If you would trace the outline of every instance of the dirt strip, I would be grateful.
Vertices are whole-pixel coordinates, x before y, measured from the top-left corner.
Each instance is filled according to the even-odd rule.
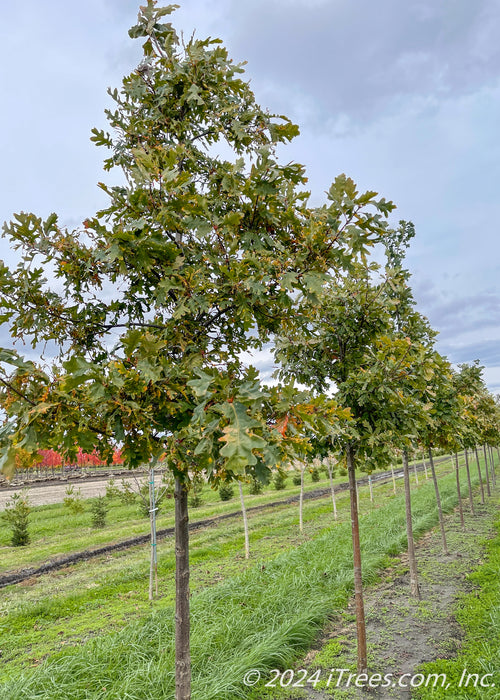
[[[443,658],[454,658],[462,643],[462,631],[455,619],[454,612],[460,594],[469,592],[475,588],[466,576],[483,562],[484,541],[496,534],[493,525],[500,511],[500,499],[497,491],[484,505],[480,505],[476,494],[476,515],[465,512],[465,530],[461,528],[457,511],[444,517],[450,555],[443,554],[439,526],[424,534],[416,545],[417,565],[422,599],[418,601],[410,596],[408,562],[407,553],[394,557],[394,564],[382,573],[379,583],[366,588],[364,596],[368,650],[368,676],[374,680],[371,689],[363,678],[364,687],[356,687],[356,632],[354,599],[343,614],[335,615],[316,640],[314,647],[293,669],[293,678],[319,679],[317,683],[307,682],[289,692],[280,687],[279,677],[274,685],[275,690],[257,687],[259,700],[376,700],[409,700],[413,697],[411,685],[426,682],[418,675],[421,663]],[[454,687],[443,689],[443,696],[452,700],[455,696]],[[479,673],[482,669],[468,669],[472,673]]]

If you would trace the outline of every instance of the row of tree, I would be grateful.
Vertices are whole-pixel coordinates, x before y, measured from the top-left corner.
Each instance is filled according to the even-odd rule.
[[[36,454],[28,452],[24,450],[18,450],[16,457],[16,471],[36,469],[37,471],[41,469],[48,470],[62,469],[66,466],[75,466],[81,468],[95,466],[93,467],[106,466],[109,462],[102,459],[97,450],[94,450],[90,453],[86,453],[79,447],[73,461],[68,465],[65,461],[64,455],[53,449],[45,449],[39,450]],[[112,464],[117,465],[123,464],[123,460],[119,449],[113,453]]]
[[[56,213],[45,219],[22,212],[4,227],[4,235],[20,259],[15,269],[0,263],[0,318],[14,338],[51,348],[53,359],[35,363],[11,349],[0,350],[3,426],[0,432],[0,469],[12,474],[20,448],[35,455],[39,449],[56,450],[73,460],[79,448],[110,463],[117,448],[130,468],[149,463],[154,484],[154,468],[163,457],[175,481],[176,553],[176,700],[190,699],[188,491],[200,474],[214,484],[251,476],[264,481],[283,462],[334,452],[346,460],[350,480],[360,669],[366,668],[355,472],[358,465],[369,471],[387,463],[394,445],[406,451],[418,441],[430,452],[434,446],[498,444],[498,409],[483,386],[478,363],[455,372],[434,347],[435,334],[415,308],[403,257],[414,231],[408,222],[391,229],[387,220],[395,206],[371,192],[359,193],[352,180],[341,174],[333,183],[322,206],[310,206],[303,165],[280,161],[277,154],[299,131],[286,117],[273,115],[257,105],[250,87],[217,39],[180,41],[171,23],[164,20],[175,8],[148,0],[129,36],[143,39],[144,61],[110,94],[116,106],[107,112],[112,132],[93,129],[93,140],[110,151],[104,167],[122,172],[115,185],[100,184],[110,204],[72,231],[60,225]],[[244,358],[270,344],[274,348],[280,384],[266,387]],[[385,254],[385,265],[377,265],[369,254],[376,248]],[[305,392],[294,387],[296,379],[310,388]]]

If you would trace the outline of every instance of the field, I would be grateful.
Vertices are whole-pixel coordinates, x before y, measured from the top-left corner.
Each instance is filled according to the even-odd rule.
[[[244,559],[243,532],[239,517],[193,532],[191,539],[193,698],[207,700],[211,698],[251,697],[241,682],[247,669],[284,668],[308,648],[328,618],[346,609],[353,588],[348,492],[338,493],[339,520],[334,522],[330,497],[304,502],[304,533],[298,532],[298,505],[286,504],[250,514],[251,560]],[[173,698],[173,633],[174,553],[171,537],[159,541],[159,600],[147,601],[148,546],[135,547],[82,563],[2,589],[0,634],[2,641],[0,698]],[[72,516],[62,504],[34,508],[32,544],[24,548],[8,548],[5,528],[1,536],[1,572],[33,566],[54,557],[147,532],[147,522],[136,515],[137,506],[120,506],[117,502],[111,507],[108,527],[98,531],[90,529],[88,512]],[[365,487],[360,494],[364,578],[367,584],[375,582],[382,571],[406,545],[401,481],[395,497],[391,482],[376,485],[373,504]],[[432,485],[420,473],[418,489],[413,483],[414,528],[420,536],[438,522]],[[206,490],[203,505],[191,511],[192,521],[238,510],[237,499],[222,503],[217,495]],[[444,509],[449,513],[457,503],[455,480],[449,460],[438,467]],[[290,496],[299,490],[289,482],[286,491],[268,490],[260,496],[246,496],[247,508]],[[161,529],[174,524],[170,504],[157,523]],[[308,479],[307,490],[327,486],[327,480],[314,484]],[[466,477],[461,468],[461,487],[466,492]],[[472,469],[474,485],[478,478]]]

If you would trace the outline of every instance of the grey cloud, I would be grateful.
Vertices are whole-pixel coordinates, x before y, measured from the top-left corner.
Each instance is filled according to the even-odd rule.
[[[442,346],[445,348],[446,354],[453,363],[472,363],[475,359],[479,359],[481,365],[485,365],[491,367],[500,367],[500,341],[496,340],[486,340],[462,345],[452,343]]]
[[[467,286],[459,287],[464,282],[458,275],[450,277],[449,283],[452,290],[446,289],[440,278],[438,282],[427,276],[422,275],[411,279],[410,283],[419,308],[443,335],[449,331],[453,334],[462,333],[480,328],[500,328],[500,289],[483,289],[474,287],[474,292],[467,294]]]
[[[440,332],[441,338],[451,337],[467,332],[498,328],[500,324],[500,298],[494,294],[479,294],[464,298],[459,298],[436,305],[429,311],[429,315]]]
[[[277,91],[293,110],[298,92],[316,102],[318,119],[328,111],[335,116],[345,114],[355,121],[363,121],[387,110],[388,106],[402,98],[440,96],[463,93],[496,79],[500,65],[499,31],[500,27],[500,8],[496,0],[445,0],[438,3],[433,0],[405,3],[398,0],[358,3],[345,1],[315,4],[260,1],[239,6],[238,36],[232,43],[241,57],[248,59],[251,72],[266,76],[269,92]]]

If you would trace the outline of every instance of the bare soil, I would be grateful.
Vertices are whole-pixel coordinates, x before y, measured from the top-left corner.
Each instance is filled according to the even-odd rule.
[[[67,487],[71,485],[80,490],[83,498],[90,498],[105,495],[107,482],[112,476],[119,485],[122,479],[126,482],[134,484],[137,479],[141,480],[145,478],[146,474],[144,471],[134,476],[128,476],[118,477],[113,473],[104,475],[98,478],[88,479],[84,477],[79,477],[57,480],[40,484],[21,484],[2,488],[0,491],[0,511],[5,509],[6,504],[10,499],[13,492],[20,492],[24,489],[28,492],[30,504],[34,506],[51,504],[63,502],[66,492]],[[161,481],[161,474],[157,474],[156,479],[158,483]]]

